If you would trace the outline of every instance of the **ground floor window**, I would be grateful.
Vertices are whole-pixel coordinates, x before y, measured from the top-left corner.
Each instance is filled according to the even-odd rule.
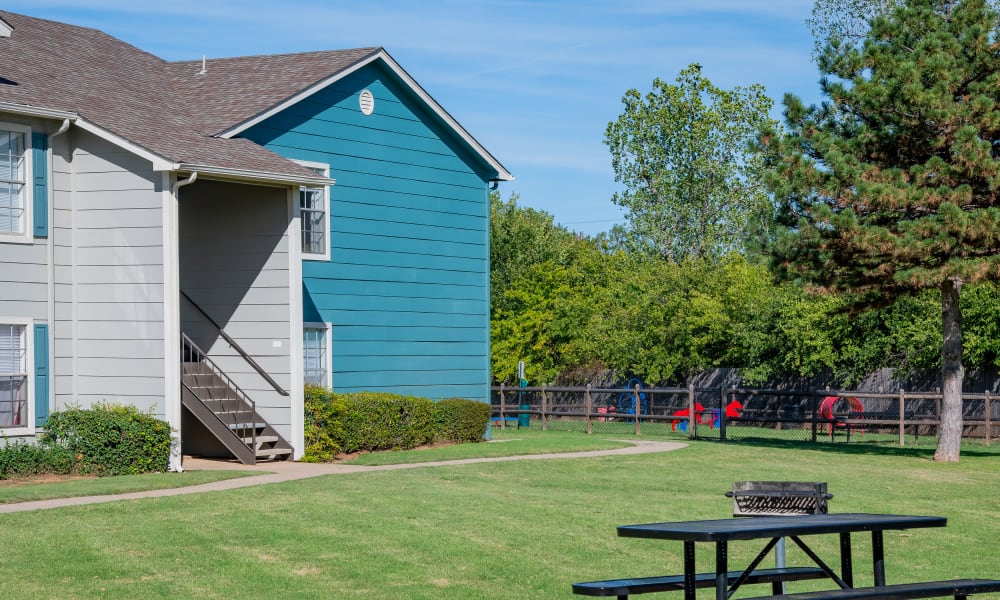
[[[16,324],[0,323],[0,427],[18,427],[27,426],[28,412],[28,386],[26,326]]]
[[[303,337],[304,343],[303,355],[304,361],[304,380],[307,385],[314,385],[331,388],[329,349],[330,345],[330,328],[325,324],[305,324]]]

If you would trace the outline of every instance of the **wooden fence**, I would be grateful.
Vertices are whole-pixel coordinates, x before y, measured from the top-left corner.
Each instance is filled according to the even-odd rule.
[[[760,389],[731,387],[699,388],[640,388],[552,387],[548,386],[516,388],[501,385],[493,388],[492,409],[498,426],[503,429],[521,419],[534,420],[545,431],[553,421],[572,421],[585,423],[586,433],[593,433],[595,425],[610,422],[625,423],[640,436],[644,424],[670,423],[672,428],[682,429],[689,438],[705,437],[705,425],[712,431],[711,437],[727,440],[727,427],[807,430],[812,441],[840,432],[846,433],[849,441],[852,432],[889,431],[897,435],[899,445],[904,445],[907,431],[914,435],[936,435],[940,421],[942,395],[938,392],[899,391],[891,393],[853,391]],[[963,437],[983,439],[988,445],[996,436],[995,427],[1000,426],[996,397],[988,392],[977,394],[963,394]],[[738,417],[727,416],[726,407],[735,401],[742,405],[733,411]]]

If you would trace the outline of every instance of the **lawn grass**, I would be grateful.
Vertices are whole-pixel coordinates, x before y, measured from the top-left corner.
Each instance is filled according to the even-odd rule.
[[[355,465],[381,465],[444,461],[464,459],[489,458],[536,454],[545,454],[613,449],[631,446],[629,442],[608,439],[604,436],[588,436],[577,433],[552,431],[544,433],[526,430],[523,434],[517,429],[493,429],[492,440],[486,443],[462,444],[405,451],[368,453],[362,454],[347,462]],[[623,435],[617,437],[627,440],[630,436]]]
[[[337,475],[231,491],[1,515],[0,597],[65,598],[284,598],[467,599],[572,598],[570,584],[576,581],[682,572],[682,544],[616,537],[615,526],[628,523],[722,517],[731,514],[731,501],[723,495],[736,479],[828,481],[832,492],[831,511],[926,514],[948,516],[948,528],[885,533],[887,581],[893,582],[970,577],[998,577],[996,541],[1000,536],[997,496],[1000,491],[1000,447],[965,449],[961,463],[933,463],[932,450],[837,444],[828,448],[780,442],[759,444],[700,442],[670,453],[566,460],[507,462]],[[855,543],[856,582],[871,582],[870,546],[860,534]],[[749,560],[760,545],[753,541],[730,544],[731,564]],[[837,536],[816,537],[814,548],[835,563]],[[699,545],[698,568],[711,570],[714,558],[708,546]],[[804,557],[789,544],[789,564],[800,564]],[[792,592],[823,585],[817,581],[789,585]],[[743,595],[767,594],[768,588],[749,588]]]
[[[43,483],[31,480],[21,481],[0,481],[0,504],[4,504],[73,497],[121,494],[161,489],[169,489],[199,485],[207,483],[257,474],[251,472],[229,471],[190,471],[182,473],[157,473],[109,477],[93,477]]]

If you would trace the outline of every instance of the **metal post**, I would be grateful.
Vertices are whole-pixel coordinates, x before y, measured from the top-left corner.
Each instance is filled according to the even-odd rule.
[[[811,411],[811,441],[815,444],[817,441],[817,408],[818,404],[817,400],[817,396],[814,394],[810,396]]]
[[[777,540],[775,547],[775,564],[776,568],[781,569],[785,568],[786,564],[785,537],[782,537]],[[784,581],[780,581],[780,593],[784,594],[786,590]]]
[[[695,557],[695,542],[686,540],[683,542],[684,552],[684,600],[696,600],[695,576],[696,572]]]
[[[588,435],[593,433],[592,417],[591,416],[592,408],[591,385],[589,382],[586,386],[585,399],[585,410],[587,414],[586,418],[587,422],[587,433]]]
[[[725,409],[727,396],[724,384],[720,384],[721,395],[720,396],[719,418],[720,432],[720,441],[726,441],[726,432]],[[736,389],[734,385],[732,389]]]
[[[688,423],[687,421],[688,436],[691,440],[696,438],[695,423],[693,419],[695,402],[694,387],[693,383],[690,383],[688,390]]]
[[[716,541],[716,600],[728,600],[728,543],[724,540]]]

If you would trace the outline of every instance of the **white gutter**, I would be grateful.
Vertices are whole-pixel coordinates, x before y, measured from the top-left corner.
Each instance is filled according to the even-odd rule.
[[[302,186],[328,186],[335,185],[336,181],[327,177],[317,176],[299,176],[284,174],[270,173],[239,169],[230,169],[203,165],[185,164],[176,165],[176,170],[196,172],[213,179],[276,185],[283,186],[287,185]]]
[[[198,178],[199,173],[195,170],[187,179],[181,180],[180,179],[176,180],[172,187],[172,194],[176,199],[178,192],[179,188],[194,183]]]
[[[20,115],[54,119],[65,119],[76,120],[78,115],[71,112],[53,109],[49,109],[0,101],[0,112],[5,112]]]

